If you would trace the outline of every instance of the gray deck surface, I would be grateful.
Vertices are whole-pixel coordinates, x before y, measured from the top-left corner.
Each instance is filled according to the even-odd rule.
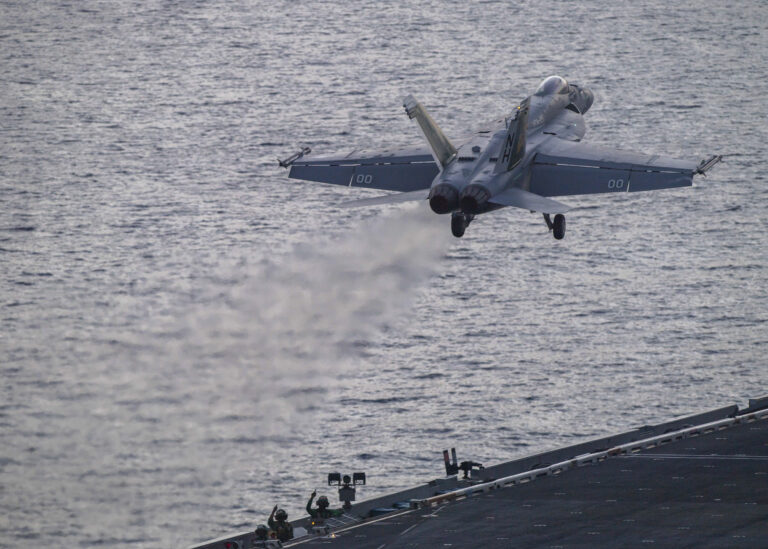
[[[382,549],[386,548],[483,547],[566,548],[625,547],[768,548],[768,420],[764,419],[668,444],[632,455],[610,457],[606,460],[520,485],[511,486],[430,508],[403,511],[336,532],[335,537],[299,540],[289,545]]]

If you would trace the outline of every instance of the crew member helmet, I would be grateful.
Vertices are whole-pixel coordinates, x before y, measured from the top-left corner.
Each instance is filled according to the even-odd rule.
[[[318,498],[317,503],[318,507],[323,508],[325,508],[329,506],[329,502],[327,497],[323,495]]]
[[[278,521],[282,521],[286,520],[288,516],[285,510],[279,508],[276,512],[275,517]]]

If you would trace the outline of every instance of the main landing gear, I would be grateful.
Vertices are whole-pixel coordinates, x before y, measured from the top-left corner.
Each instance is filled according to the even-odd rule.
[[[555,239],[559,240],[564,238],[566,226],[565,217],[563,214],[556,214],[553,222],[550,218],[549,214],[545,213],[543,215],[546,223],[550,231],[552,231]]]
[[[452,234],[456,237],[462,237],[466,229],[474,218],[474,215],[470,214],[466,214],[462,212],[452,212],[451,225]]]

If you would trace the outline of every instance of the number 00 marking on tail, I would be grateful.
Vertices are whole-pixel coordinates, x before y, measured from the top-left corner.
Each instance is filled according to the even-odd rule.
[[[370,185],[373,181],[373,176],[369,174],[357,174],[355,177],[355,184],[360,185]]]
[[[622,189],[624,185],[624,180],[622,179],[612,179],[608,181],[608,188],[611,189]]]

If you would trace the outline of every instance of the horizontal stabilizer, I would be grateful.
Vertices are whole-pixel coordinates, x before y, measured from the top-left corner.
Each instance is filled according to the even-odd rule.
[[[387,195],[351,201],[342,203],[340,207],[348,208],[363,207],[379,205],[399,203],[411,201],[426,200],[428,197],[429,189]]]
[[[570,207],[556,201],[524,190],[516,187],[512,187],[492,197],[489,202],[500,205],[516,207],[538,212],[552,214],[564,213],[570,210]]]

